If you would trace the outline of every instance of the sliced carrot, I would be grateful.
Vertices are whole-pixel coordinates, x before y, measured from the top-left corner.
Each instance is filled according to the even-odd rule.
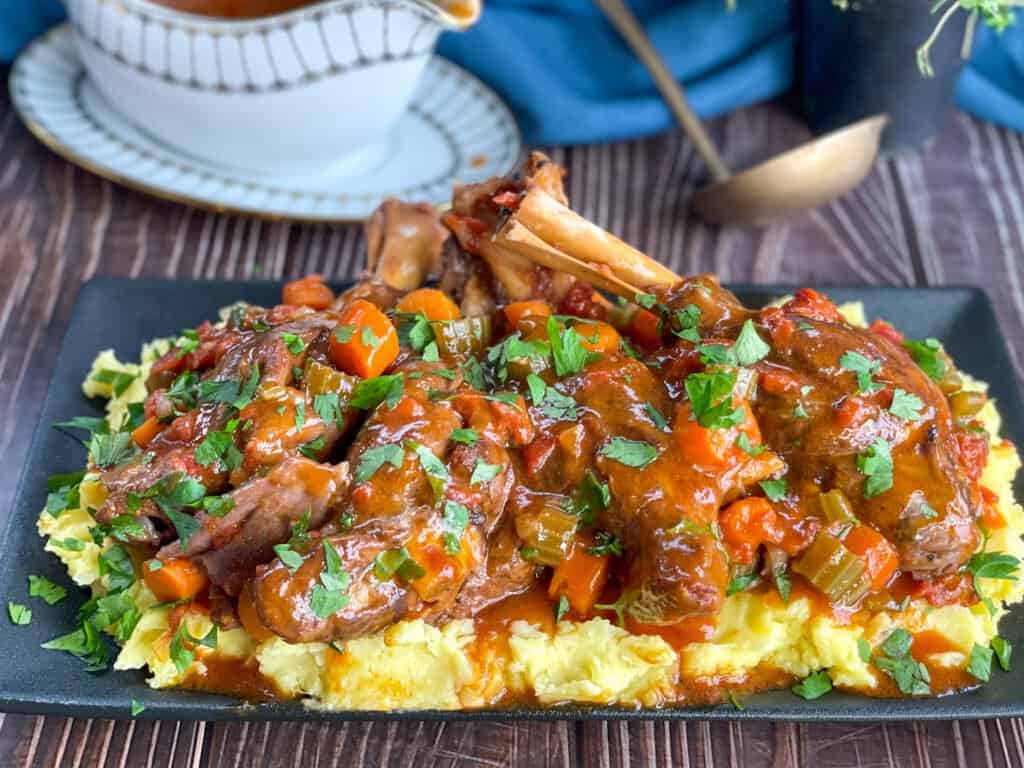
[[[253,640],[260,642],[270,639],[275,636],[273,632],[267,628],[260,618],[252,596],[251,591],[248,587],[243,590],[238,599],[237,609],[238,617],[243,627]]]
[[[396,311],[403,313],[414,314],[421,313],[430,321],[440,321],[457,320],[461,318],[461,313],[459,308],[447,294],[437,289],[423,288],[412,291],[405,296],[396,304]]]
[[[508,322],[511,327],[517,327],[521,319],[528,316],[541,317],[549,317],[552,313],[552,308],[547,302],[539,300],[528,300],[509,303],[503,307],[503,311]]]
[[[609,561],[609,555],[591,555],[586,549],[594,544],[589,537],[577,536],[567,557],[554,568],[548,590],[549,598],[556,599],[562,596],[566,597],[574,613],[582,617],[590,614],[607,581]]]
[[[739,404],[744,412],[744,421],[737,426],[720,429],[711,429],[701,426],[692,416],[692,409],[689,402],[682,402],[677,407],[673,422],[673,431],[678,445],[685,461],[703,470],[721,470],[742,462],[750,458],[735,444],[741,433],[745,433],[752,447],[762,443],[762,436],[749,404],[743,402]]]
[[[387,316],[371,302],[360,299],[352,302],[342,311],[338,326],[329,336],[329,351],[332,361],[342,371],[365,378],[372,378],[380,375],[393,363],[400,351],[397,331]]]
[[[746,565],[752,564],[758,548],[765,543],[780,544],[784,536],[778,516],[768,501],[760,497],[750,497],[733,502],[720,513],[718,522],[722,533],[722,537],[733,560]]]
[[[635,343],[647,349],[656,349],[662,345],[661,321],[658,315],[645,309],[640,308],[633,313],[629,320],[626,333]]]
[[[589,351],[603,354],[616,352],[620,349],[621,341],[620,335],[610,324],[599,321],[589,321],[574,324],[573,328],[580,336],[584,347]]]
[[[865,560],[866,572],[870,579],[872,591],[877,591],[884,588],[895,572],[899,563],[898,555],[894,547],[885,537],[869,526],[859,525],[850,530],[842,542],[846,549]]]
[[[132,438],[137,445],[142,449],[146,449],[152,441],[163,429],[165,425],[160,422],[156,417],[151,417],[146,420],[132,432]]]
[[[282,303],[295,306],[305,306],[317,310],[322,310],[328,308],[334,300],[334,293],[323,281],[322,275],[312,274],[298,280],[287,283],[283,288],[282,295]]]
[[[163,564],[157,570],[151,570],[152,561],[147,561],[142,568],[144,582],[160,602],[171,602],[191,599],[204,590],[209,582],[205,572],[198,564],[186,557],[157,561]]]

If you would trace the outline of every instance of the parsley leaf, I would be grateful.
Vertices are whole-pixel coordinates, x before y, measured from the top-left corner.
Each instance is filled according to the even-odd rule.
[[[90,458],[99,469],[117,465],[126,461],[136,453],[136,448],[129,432],[117,432],[110,434],[93,434],[87,446]]]
[[[859,393],[870,393],[878,391],[882,388],[881,384],[872,380],[872,376],[878,373],[881,368],[881,361],[872,360],[857,352],[851,350],[843,353],[839,361],[840,367],[844,370],[855,373],[857,380]]]
[[[623,552],[623,547],[619,538],[615,535],[611,533],[603,531],[598,531],[595,535],[595,545],[586,549],[587,553],[596,556],[610,555],[611,556],[621,556]]]
[[[700,355],[701,363],[706,366],[711,366],[715,365],[724,366],[734,366],[738,365],[738,360],[732,348],[722,344],[701,344],[697,349]]]
[[[241,385],[239,381],[232,379],[223,379],[219,380],[207,379],[198,383],[198,397],[200,401],[228,404],[232,403],[239,397]]]
[[[450,555],[458,554],[461,550],[461,538],[469,522],[469,510],[463,505],[452,500],[446,500],[443,509],[442,523],[444,529],[443,538],[445,550]]]
[[[222,471],[232,471],[240,466],[243,458],[235,443],[234,435],[225,431],[210,431],[201,444],[194,449],[194,460],[201,466],[208,467],[217,464]]]
[[[791,580],[789,574],[784,568],[773,572],[773,580],[780,597],[784,603],[788,603],[791,592]]]
[[[287,543],[275,544],[273,550],[277,556],[290,572],[293,573],[302,565],[303,560],[301,555],[293,550]]]
[[[291,354],[298,355],[306,350],[306,344],[302,338],[295,334],[285,332],[281,334],[281,338]]]
[[[993,651],[991,648],[974,643],[969,656],[969,660],[966,671],[979,680],[986,682],[990,679],[993,656]]]
[[[946,372],[947,364],[941,352],[942,348],[940,342],[934,338],[927,338],[922,341],[906,341],[903,345],[918,366],[934,381],[941,381]]]
[[[49,605],[53,605],[59,602],[65,598],[67,594],[67,590],[63,587],[42,576],[32,575],[28,575],[29,589],[29,595],[32,597],[38,597],[42,599]]]
[[[658,448],[642,441],[632,440],[620,437],[615,437],[600,449],[599,455],[608,457],[630,467],[643,468],[653,462],[658,457]]]
[[[866,452],[857,456],[857,467],[860,472],[867,476],[863,491],[864,498],[869,499],[879,495],[893,488],[893,463],[890,446],[884,438],[879,437],[872,444]]]
[[[752,365],[767,356],[771,351],[771,347],[761,339],[756,330],[752,320],[748,319],[744,323],[734,346],[733,350],[740,365],[747,366]]]
[[[406,448],[410,448],[417,454],[420,464],[427,476],[436,498],[440,498],[449,479],[449,475],[444,464],[427,446],[409,441],[407,441]]]
[[[238,410],[242,410],[251,402],[260,383],[260,370],[257,362],[253,366],[249,377],[239,393],[238,397],[231,405]]]
[[[608,484],[601,482],[588,468],[583,480],[575,490],[572,498],[566,501],[566,509],[578,517],[582,525],[588,526],[593,524],[598,513],[609,506],[611,499],[610,489]]]
[[[911,421],[918,421],[922,417],[920,412],[924,405],[922,401],[916,396],[907,392],[902,389],[896,389],[894,393],[892,404],[890,405],[889,412],[898,417]]]
[[[321,619],[326,619],[331,615],[345,608],[349,602],[349,597],[347,593],[350,583],[350,576],[343,566],[340,556],[330,542],[325,539],[322,543],[325,567],[321,571],[319,578],[321,582],[313,586],[310,598],[310,609]]]
[[[711,429],[721,429],[735,426],[743,422],[745,415],[743,409],[739,407],[734,408],[731,394],[736,382],[736,375],[725,370],[690,374],[685,381],[685,388],[690,399],[693,414],[701,426]]]
[[[27,607],[21,604],[9,600],[7,605],[9,618],[12,624],[24,626],[30,624],[32,617],[32,611]]]
[[[750,573],[737,576],[732,578],[728,583],[726,591],[727,597],[744,591],[759,579],[756,571]]]
[[[208,496],[202,499],[202,507],[206,513],[214,517],[224,517],[234,506],[234,499],[229,495],[225,494],[220,496]]]
[[[471,445],[475,445],[480,437],[479,435],[475,430],[466,428],[460,428],[454,430],[449,438],[454,442]]]
[[[882,645],[880,650],[886,655],[874,656],[874,665],[893,678],[901,692],[912,695],[930,694],[930,677],[927,667],[909,656],[913,639],[910,633],[901,627],[892,631]]]
[[[341,402],[338,393],[329,393],[315,394],[313,408],[314,412],[327,424],[335,423],[339,427],[343,426],[344,416]]]
[[[871,659],[871,647],[865,638],[861,637],[857,638],[858,654],[861,660],[865,663],[870,663]]]
[[[600,358],[599,354],[589,352],[583,345],[579,333],[572,328],[560,329],[558,321],[555,317],[549,317],[547,323],[547,330],[556,372],[559,377],[571,375],[581,372],[586,364]]]
[[[783,501],[787,494],[787,482],[785,478],[772,479],[761,481],[759,484],[768,499],[775,502]]]
[[[1012,643],[999,636],[995,636],[991,642],[991,647],[995,653],[1000,666],[1005,671],[1010,671],[1011,667]]]
[[[495,464],[490,464],[480,459],[478,459],[471,476],[470,481],[470,485],[474,485],[491,481],[502,471],[502,466]]]
[[[354,388],[350,402],[350,405],[363,410],[370,410],[377,407],[381,402],[386,402],[389,408],[394,408],[397,403],[402,396],[403,390],[404,377],[402,373],[384,375],[361,381]]]
[[[326,443],[324,435],[321,435],[316,438],[301,445],[298,449],[303,456],[312,460],[317,460],[320,452],[324,448]]]
[[[544,416],[557,420],[576,420],[578,416],[577,404],[573,398],[562,393],[553,387],[547,386],[541,378],[532,373],[527,375],[527,384],[534,404]]]
[[[556,603],[554,611],[555,623],[560,622],[566,616],[569,611],[570,607],[569,601],[565,595],[561,595]]]
[[[381,342],[373,330],[374,329],[368,325],[362,327],[360,334],[360,340],[363,346],[370,349],[374,349],[380,346]]]
[[[426,571],[413,559],[405,547],[389,550],[380,553],[374,560],[374,574],[378,580],[385,581],[393,578],[396,574],[407,581],[411,581],[426,575]]]
[[[980,552],[973,555],[968,562],[966,568],[977,578],[986,578],[1016,581],[1018,577],[1018,569],[1021,563],[1015,556],[1003,553],[985,552]]]
[[[354,326],[350,325],[344,325],[336,327],[333,333],[334,338],[340,343],[347,343],[351,341],[356,330]]]
[[[826,670],[820,670],[815,672],[791,688],[792,692],[804,699],[808,700],[812,700],[816,699],[832,690],[832,681]]]
[[[401,468],[405,452],[402,446],[398,444],[388,444],[365,450],[360,458],[355,474],[355,482],[364,482],[370,479],[385,463],[389,463],[396,468]]]
[[[145,710],[145,706],[136,700],[132,698],[130,706],[130,712],[132,717],[136,717],[140,714]]]
[[[680,338],[696,343],[701,341],[698,328],[701,312],[698,306],[690,304],[681,309],[675,311],[674,315],[675,323],[679,326],[677,330],[672,330],[673,334]]]
[[[98,559],[99,571],[102,576],[107,576],[107,585],[111,591],[121,591],[129,588],[135,580],[134,564],[127,550],[118,544],[112,546],[101,553]]]
[[[735,442],[735,446],[751,457],[755,457],[766,451],[766,446],[763,445],[753,446],[747,433],[745,432],[740,432]]]
[[[122,371],[118,371],[107,369],[101,369],[92,376],[93,380],[102,383],[110,384],[115,397],[121,396],[127,389],[138,377],[138,375]]]
[[[650,309],[654,307],[657,302],[657,298],[654,294],[648,293],[637,293],[634,298],[636,303],[640,306],[646,309]]]
[[[668,425],[666,419],[650,401],[645,401],[645,411],[657,428],[664,431]]]

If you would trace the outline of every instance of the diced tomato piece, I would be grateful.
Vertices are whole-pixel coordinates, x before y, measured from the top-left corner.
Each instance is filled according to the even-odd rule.
[[[319,274],[310,274],[305,277],[285,284],[282,293],[282,302],[288,305],[309,307],[315,310],[323,310],[328,308],[334,300],[334,293],[323,281],[323,276]]]
[[[870,409],[867,404],[862,398],[855,396],[848,396],[843,398],[839,404],[835,408],[835,416],[837,424],[844,428],[854,427],[864,422],[870,415]]]
[[[592,286],[588,282],[576,281],[557,305],[560,313],[577,317],[604,320],[607,314],[606,308],[600,301]]]
[[[367,300],[358,299],[350,304],[342,311],[337,328],[329,336],[329,351],[331,359],[338,368],[348,373],[367,378],[379,376],[394,362],[400,350],[397,331],[387,316],[378,308]]]
[[[520,200],[520,195],[517,191],[507,190],[494,195],[491,199],[494,203],[499,206],[507,209],[514,210],[518,207]]]
[[[967,572],[949,574],[939,578],[920,582],[912,581],[912,587],[908,592],[914,597],[924,599],[937,608],[952,605],[973,605],[979,600],[974,588],[972,575]]]
[[[851,529],[843,541],[844,546],[852,553],[864,559],[872,591],[878,591],[885,587],[896,571],[899,561],[898,555],[895,548],[887,539],[874,529],[865,525],[860,525]]]
[[[964,430],[959,430],[955,433],[960,455],[960,463],[969,478],[976,480],[981,477],[988,459],[989,445],[987,434],[971,432]]]
[[[893,325],[888,322],[881,319],[876,319],[870,326],[871,331],[892,341],[898,345],[902,345],[905,339],[904,335],[897,330]]]
[[[810,288],[801,288],[795,292],[794,297],[781,308],[786,312],[826,322],[841,322],[841,316],[835,304],[823,294]]]
[[[784,536],[779,519],[770,502],[760,497],[750,497],[733,502],[719,514],[719,524],[725,544],[733,561],[746,565],[752,564],[759,547],[765,543],[780,544]]]
[[[656,349],[662,345],[661,320],[658,314],[639,307],[630,317],[626,332],[630,339],[640,346],[646,349]]]

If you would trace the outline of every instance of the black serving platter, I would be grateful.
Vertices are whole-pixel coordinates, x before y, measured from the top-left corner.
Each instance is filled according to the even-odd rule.
[[[217,314],[217,309],[240,299],[263,305],[275,305],[280,295],[279,282],[203,282],[98,278],[83,286],[78,296],[0,546],[0,587],[5,598],[32,605],[33,619],[29,626],[14,626],[0,619],[0,711],[116,718],[129,718],[132,699],[146,706],[141,718],[225,720],[420,720],[699,719],[802,720],[806,721],[983,718],[1024,715],[1024,661],[1018,661],[1010,673],[994,670],[991,683],[970,692],[937,698],[902,700],[876,699],[834,692],[815,701],[805,701],[784,690],[745,697],[742,711],[731,706],[646,710],[570,706],[544,709],[513,708],[482,711],[331,712],[308,711],[298,702],[251,705],[220,696],[185,691],[148,689],[141,671],[91,675],[70,655],[40,649],[40,644],[72,629],[76,607],[87,598],[84,591],[71,589],[69,598],[52,607],[27,596],[27,573],[41,574],[61,584],[70,584],[58,560],[44,552],[34,523],[45,502],[47,475],[80,469],[84,456],[81,446],[49,425],[78,414],[101,414],[101,403],[86,400],[79,386],[97,350],[113,347],[122,359],[135,359],[143,340],[175,334]],[[1013,370],[990,301],[976,288],[911,289],[907,288],[834,287],[825,290],[835,301],[862,300],[870,317],[885,317],[911,338],[933,336],[942,340],[962,369],[989,382],[1004,417],[1004,435],[1021,445],[1024,440],[1024,416]],[[738,295],[750,305],[761,305],[792,290],[791,286],[735,286]],[[1024,649],[1024,606],[1003,619],[1000,634]],[[1024,485],[1018,477],[1017,494],[1021,499]]]

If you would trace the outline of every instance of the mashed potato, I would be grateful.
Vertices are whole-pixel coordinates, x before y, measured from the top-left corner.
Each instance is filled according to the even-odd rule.
[[[452,709],[488,706],[508,691],[548,704],[571,701],[622,706],[655,706],[671,699],[678,680],[714,676],[740,678],[756,669],[777,670],[799,678],[824,668],[836,686],[868,691],[877,687],[877,671],[862,659],[858,649],[860,639],[877,646],[897,625],[914,632],[932,630],[947,640],[949,648],[929,659],[934,665],[964,668],[973,645],[989,646],[1007,604],[1024,599],[1024,581],[979,579],[978,591],[993,602],[994,614],[983,604],[934,608],[923,601],[912,601],[900,612],[881,612],[862,623],[843,624],[813,611],[809,598],[796,596],[786,604],[775,597],[743,592],[727,598],[711,640],[687,645],[679,654],[660,637],[633,635],[600,617],[586,622],[559,621],[553,634],[522,621],[513,622],[507,642],[499,646],[476,634],[470,619],[435,627],[420,621],[401,622],[378,634],[336,646],[320,643],[290,644],[278,638],[256,643],[243,629],[220,632],[216,649],[197,648],[193,664],[182,672],[170,658],[169,606],[160,606],[140,580],[129,591],[142,615],[115,662],[115,669],[147,668],[151,687],[175,687],[216,658],[248,660],[285,695],[303,698],[309,706],[327,709]],[[100,574],[99,556],[111,544],[95,545],[88,532],[96,524],[86,510],[103,502],[103,489],[90,477],[81,484],[81,507],[55,517],[42,513],[37,528],[47,538],[46,549],[60,558],[74,581],[103,595],[107,588]],[[1024,510],[1013,500],[1012,483],[1021,463],[1015,446],[998,438],[1000,418],[991,401],[979,415],[991,436],[991,452],[982,482],[1000,496],[998,507],[1008,526],[992,532],[987,549],[1024,557]],[[146,397],[144,382],[150,365],[168,344],[162,340],[143,347],[139,364],[121,363],[109,349],[99,354],[83,387],[87,395],[107,397],[107,417],[114,428],[122,422],[130,404]],[[207,615],[191,612],[182,619],[192,637],[202,637],[212,626]],[[99,371],[123,372],[135,378],[117,395]],[[863,308],[857,304],[840,307],[851,323],[864,324]],[[77,551],[59,546],[68,537],[84,541]],[[968,387],[980,390],[986,385],[968,378]]]

